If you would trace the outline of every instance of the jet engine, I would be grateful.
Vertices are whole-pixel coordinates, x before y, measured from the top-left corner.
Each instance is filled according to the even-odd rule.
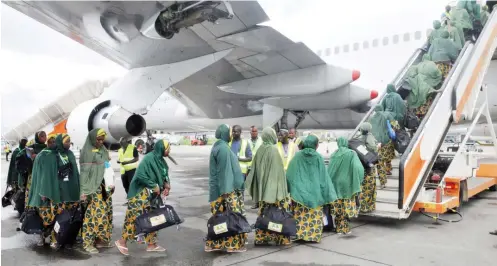
[[[81,104],[72,111],[68,119],[66,126],[67,131],[76,147],[82,148],[89,131],[95,128],[103,128],[107,133],[105,143],[110,146],[118,143],[118,140],[122,137],[128,138],[141,135],[146,131],[146,120],[140,115],[134,114],[122,108],[118,105],[114,104],[109,100],[94,99]]]
[[[233,13],[231,6],[228,1],[223,1],[228,12],[221,9],[217,8],[222,2],[208,1],[188,1],[186,2],[178,2],[168,7],[160,13],[155,22],[155,29],[160,36],[167,39],[171,39],[175,33],[178,33],[181,28],[185,28],[207,21],[214,23],[220,18],[232,19]]]

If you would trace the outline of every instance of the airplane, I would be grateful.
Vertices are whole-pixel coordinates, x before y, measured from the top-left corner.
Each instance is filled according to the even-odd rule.
[[[139,136],[147,129],[159,129],[170,131],[213,130],[220,124],[238,124],[245,128],[254,125],[258,127],[273,125],[284,127],[291,126],[309,129],[352,129],[356,127],[390,79],[392,79],[413,52],[425,42],[431,24],[443,11],[447,1],[431,1],[423,4],[423,10],[414,17],[416,29],[409,29],[375,28],[373,33],[383,39],[361,37],[349,44],[336,42],[336,46],[331,45],[315,53],[302,42],[294,42],[269,25],[261,25],[269,19],[260,3],[253,1],[206,1],[116,2],[112,1],[94,2],[2,2],[85,46],[130,70],[125,76],[115,82],[99,97],[82,103],[71,112],[65,127],[75,143],[83,143],[89,130],[102,127],[110,134],[106,141],[112,145],[121,137]],[[401,15],[405,17],[413,14],[406,9]],[[337,41],[341,36],[333,36]]]

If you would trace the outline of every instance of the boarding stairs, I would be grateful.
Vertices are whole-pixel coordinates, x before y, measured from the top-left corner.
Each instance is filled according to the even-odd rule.
[[[391,174],[388,178],[386,188],[382,189],[377,186],[376,211],[360,215],[394,219],[405,219],[409,217],[411,212],[423,193],[425,183],[438,154],[439,150],[452,123],[461,123],[464,119],[477,121],[481,114],[488,115],[486,122],[490,125],[494,149],[488,157],[497,157],[497,142],[486,104],[481,107],[476,117],[472,117],[475,110],[475,104],[482,87],[482,83],[497,46],[497,11],[494,10],[475,44],[467,42],[453,66],[429,110],[420,125],[405,153],[396,157],[392,162],[393,169]],[[392,83],[398,90],[406,77],[408,69],[421,61],[425,51],[418,49],[411,57]],[[451,166],[457,163],[466,165],[466,175],[469,176],[478,170],[478,163],[466,163],[468,156],[461,151],[454,159]],[[366,114],[361,123],[369,120],[374,111],[374,106],[370,111]],[[472,180],[471,182],[490,182],[481,178]],[[358,131],[360,123],[350,136],[353,137]],[[385,94],[380,97],[378,104],[383,100]]]

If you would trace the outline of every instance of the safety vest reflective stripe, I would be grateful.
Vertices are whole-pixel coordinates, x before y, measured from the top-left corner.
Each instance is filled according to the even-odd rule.
[[[285,159],[284,152],[284,151],[282,143],[280,142],[277,143],[278,150],[283,161],[285,171],[286,171],[290,161],[291,161],[294,155],[296,145],[292,142],[290,141],[288,144],[288,151],[287,156]]]
[[[134,159],[133,153],[135,146],[131,144],[130,143],[127,147],[125,152],[123,154],[123,148],[120,148],[118,152],[119,156],[119,158],[118,156],[120,162],[126,162],[130,161]],[[138,162],[134,162],[136,163],[126,164],[125,165],[121,164],[121,174],[123,174],[127,171],[129,171],[137,168],[138,166]]]
[[[249,142],[252,154],[252,159],[255,158],[255,155],[258,149],[262,144],[262,139],[259,137],[258,137],[255,143],[255,147],[254,148],[254,144],[252,140],[249,140]],[[247,164],[250,166],[252,165],[252,161]]]
[[[241,139],[241,145],[240,149],[238,153],[238,157],[245,157],[245,153],[247,146],[247,141],[243,139]],[[248,168],[251,163],[247,162],[240,162],[239,160],[239,163],[241,170],[243,174],[247,174],[248,172]],[[229,144],[230,148],[232,144],[232,142],[231,141]]]

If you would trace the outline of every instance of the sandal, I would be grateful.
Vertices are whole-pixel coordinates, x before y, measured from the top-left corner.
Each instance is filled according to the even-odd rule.
[[[114,242],[115,246],[117,247],[121,254],[126,255],[124,256],[128,256],[129,255],[128,250],[128,248],[121,245],[118,240]]]
[[[84,248],[84,249],[87,253],[94,254],[98,254],[99,252],[95,247],[92,246],[88,247]]]
[[[152,249],[148,248],[147,249],[146,251],[149,252],[165,252],[166,250],[166,249],[162,247],[157,245],[156,247]]]
[[[220,250],[222,249],[216,249],[209,247],[205,247],[204,250],[206,252],[222,251]]]

